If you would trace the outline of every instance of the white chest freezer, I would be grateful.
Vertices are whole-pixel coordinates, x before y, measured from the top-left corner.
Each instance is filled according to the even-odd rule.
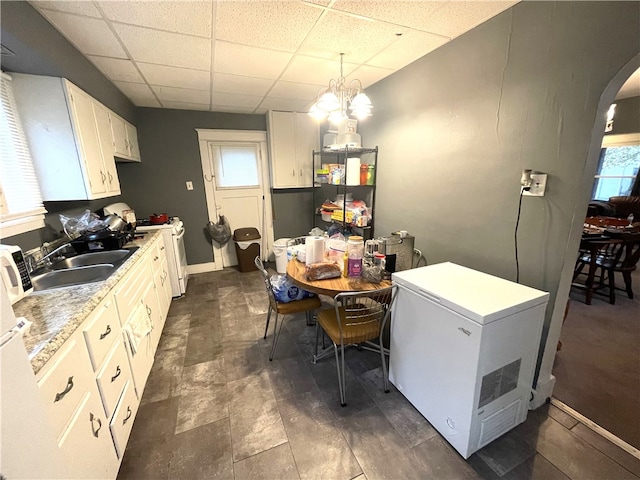
[[[390,381],[443,436],[465,458],[525,420],[532,389],[532,384],[546,306],[549,297],[547,293],[448,262],[392,274],[393,282],[399,286],[397,299],[392,314],[390,348]]]

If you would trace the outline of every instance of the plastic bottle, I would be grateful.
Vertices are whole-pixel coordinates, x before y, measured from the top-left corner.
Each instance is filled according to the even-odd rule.
[[[365,185],[367,184],[368,170],[368,165],[363,163],[360,167],[360,185]]]
[[[360,277],[362,274],[362,264],[364,253],[364,242],[362,236],[350,236],[347,242],[348,266],[348,277]]]
[[[373,185],[374,183],[374,173],[375,175],[374,169],[375,169],[374,165],[368,165],[367,179],[366,184],[369,185]]]

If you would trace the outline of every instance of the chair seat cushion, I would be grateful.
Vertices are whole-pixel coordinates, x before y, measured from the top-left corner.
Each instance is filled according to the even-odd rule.
[[[321,306],[321,300],[316,296],[314,297],[306,298],[286,303],[276,302],[277,312],[284,315],[319,309]]]
[[[342,331],[345,344],[354,343],[360,343],[378,338],[380,330],[380,321],[382,316],[380,313],[378,321],[374,321],[364,324],[349,325],[343,323],[342,327]],[[321,310],[318,315],[318,320],[323,329],[335,344],[341,344],[340,328],[336,314],[335,308]],[[341,318],[345,318],[345,311],[344,307],[339,307]]]

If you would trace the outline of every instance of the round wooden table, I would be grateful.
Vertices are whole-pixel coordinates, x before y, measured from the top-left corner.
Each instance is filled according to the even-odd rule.
[[[287,264],[286,273],[295,285],[305,290],[318,294],[328,295],[333,297],[339,293],[346,292],[374,290],[392,286],[391,282],[387,280],[383,280],[379,283],[372,283],[364,281],[359,278],[347,277],[342,277],[312,281],[306,280],[305,264],[295,259],[291,259]]]

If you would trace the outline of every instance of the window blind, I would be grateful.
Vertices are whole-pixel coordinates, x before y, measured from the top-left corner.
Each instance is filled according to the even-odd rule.
[[[14,98],[10,76],[0,71],[0,214],[0,238],[4,238],[44,226],[44,208],[39,186]]]

